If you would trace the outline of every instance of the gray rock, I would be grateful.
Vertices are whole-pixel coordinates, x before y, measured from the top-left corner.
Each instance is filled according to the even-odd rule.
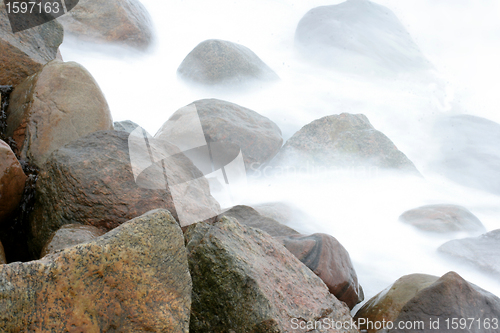
[[[139,127],[139,125],[129,120],[124,120],[126,121],[114,122],[114,129],[117,131],[124,131],[130,133],[138,127]]]
[[[93,240],[100,236],[102,236],[105,232],[95,227],[86,225],[76,224],[65,224],[53,234],[47,243],[43,248],[40,256],[43,257],[48,254],[54,253],[59,250],[60,250],[79,244],[88,242]]]

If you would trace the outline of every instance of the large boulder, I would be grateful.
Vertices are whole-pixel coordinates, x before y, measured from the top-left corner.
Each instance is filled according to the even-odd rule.
[[[79,244],[88,242],[93,240],[104,234],[105,232],[93,226],[88,225],[74,224],[67,224],[64,225],[54,233],[42,249],[40,257],[43,257],[48,254],[54,253],[59,250],[63,249]]]
[[[301,129],[288,140],[271,163],[272,170],[278,173],[296,172],[304,170],[317,172],[324,171],[336,171],[340,169],[348,169],[356,167],[371,167],[389,169],[418,174],[414,165],[394,144],[388,137],[374,128],[366,117],[361,114],[356,115],[344,113],[338,115],[327,116],[312,122]]]
[[[139,125],[129,120],[125,120],[125,121],[114,122],[114,129],[118,131],[124,131],[130,133],[132,133]]]
[[[330,235],[317,233],[312,235],[295,235],[277,238],[285,247],[318,276],[319,276],[328,287],[330,292],[339,300],[345,302],[351,310],[354,306],[364,300],[364,294],[362,289],[358,282],[358,278],[353,266],[348,252],[335,238]]]
[[[4,332],[37,331],[50,332],[149,332],[188,332],[192,285],[189,272],[182,231],[169,212],[165,210],[156,210],[136,218],[91,242],[71,247],[37,261],[22,263],[18,262],[0,266],[0,330]]]
[[[439,252],[466,262],[478,267],[486,272],[500,276],[500,229],[498,229],[477,237],[449,241],[438,248]]]
[[[175,209],[183,207],[192,212],[210,210],[216,217],[220,209],[218,203],[211,197],[206,179],[201,177],[188,184],[182,197],[172,198],[171,191],[166,185],[164,176],[150,178],[148,183],[136,183],[129,149],[129,133],[120,131],[100,131],[78,139],[52,153],[39,176],[35,207],[30,219],[32,240],[31,244],[34,254],[39,254],[51,235],[64,224],[77,223],[94,226],[104,231],[108,231],[133,218],[153,209],[166,207],[178,220],[179,212]],[[172,176],[171,182],[181,184],[192,180],[199,172],[187,158],[182,156],[176,147],[165,145],[163,148],[172,155],[179,154],[176,160],[164,160],[165,167]],[[144,144],[145,153],[149,156],[145,142]]]
[[[141,50],[150,46],[153,40],[153,27],[151,18],[145,7],[137,0],[109,0],[104,2],[95,0],[79,0],[77,5],[67,14],[57,19],[64,26],[65,32],[87,41],[102,43],[115,43],[130,46]]]
[[[266,232],[270,235],[274,237],[279,236],[284,236],[295,235],[299,234],[298,232],[289,227],[285,225],[280,223],[274,219],[263,216],[257,211],[251,207],[242,205],[237,205],[226,211],[222,215],[235,218],[238,222],[244,225],[259,229]]]
[[[421,230],[439,233],[466,232],[472,234],[480,234],[486,231],[486,229],[478,218],[467,209],[461,206],[448,204],[439,204],[435,205],[428,205],[409,210],[403,213],[399,218],[400,221],[412,225]]]
[[[431,164],[431,169],[459,184],[491,192],[495,194],[500,194],[500,172],[500,124],[484,118],[468,115],[458,115],[440,119],[435,125],[435,137],[438,148],[437,158]]]
[[[251,110],[229,102],[216,99],[204,99],[195,102],[175,112],[156,134],[154,138],[175,142],[190,142],[196,135],[196,124],[201,123],[203,133],[207,142],[229,143],[238,146],[241,150],[247,171],[255,169],[262,164],[273,158],[280,148],[283,142],[280,129],[273,121]],[[197,120],[191,117],[191,106],[195,106],[197,113]]]
[[[22,198],[22,195],[25,187],[26,177],[20,164],[10,147],[4,141],[0,140],[0,225],[3,224],[5,219],[9,217],[12,212],[16,209]]]
[[[13,33],[10,24],[4,2],[0,2],[0,62],[1,66],[0,75],[0,85],[9,85],[16,86],[27,77],[35,73],[41,69],[43,65],[57,58],[58,49],[63,40],[63,28],[57,21],[51,21],[47,23],[21,32]]]
[[[419,69],[428,69],[432,67],[425,58],[404,27],[392,11],[385,7],[367,0],[348,0],[337,5],[322,6],[314,8],[305,14],[298,24],[295,34],[295,43],[300,52],[308,59],[326,66],[342,69],[354,70],[364,73],[375,70],[388,69],[395,72]]]
[[[202,42],[198,45],[188,54],[179,67],[177,71],[180,77],[194,82],[206,85],[239,85],[251,80],[261,80],[266,81],[279,79],[276,73],[265,64],[256,54],[246,47],[232,42],[213,39]]]
[[[95,80],[89,72],[79,64],[72,62],[65,63],[57,60],[44,66],[39,72],[28,78],[15,88],[10,97],[7,122],[8,126],[6,134],[15,140],[22,158],[28,158],[34,165],[41,166],[53,151],[78,138],[99,130],[113,129],[113,123],[109,108],[104,96]]]
[[[239,224],[235,219],[223,217],[220,221],[213,223],[200,223],[190,226],[185,234],[190,270],[193,281],[193,293],[190,332],[312,332],[311,325],[319,322],[333,325],[337,322],[347,323],[346,328],[337,331],[318,325],[316,332],[358,332],[357,329],[349,326],[352,318],[347,307],[328,292],[326,285],[310,270],[280,244],[269,235],[256,229]]]
[[[400,333],[405,332],[454,332],[475,333],[493,333],[498,331],[498,320],[500,313],[500,298],[466,281],[455,272],[449,272],[440,278],[428,276],[416,278],[412,276],[405,277],[406,281],[401,280],[375,297],[356,314],[357,323],[367,322],[369,318],[375,327],[380,327],[385,318],[386,330],[368,330],[369,333],[374,332]],[[459,320],[463,318],[467,320],[465,325]],[[362,330],[364,325],[360,325]]]

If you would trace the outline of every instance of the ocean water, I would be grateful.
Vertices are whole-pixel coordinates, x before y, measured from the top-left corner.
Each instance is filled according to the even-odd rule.
[[[402,176],[378,170],[352,170],[346,173],[320,173],[315,170],[276,177],[252,177],[244,194],[243,203],[250,204],[273,201],[286,201],[311,216],[306,220],[294,220],[290,225],[303,233],[325,232],[335,236],[349,252],[367,300],[403,275],[415,273],[426,273],[440,276],[452,270],[481,287],[500,296],[500,282],[471,267],[447,260],[438,255],[437,248],[446,241],[465,235],[439,236],[424,234],[398,221],[399,215],[409,209],[423,205],[445,203],[465,206],[481,220],[488,231],[500,228],[500,196],[477,189],[462,186],[444,177],[432,167],[440,153],[436,140],[436,121],[445,116],[467,114],[486,118],[500,123],[500,99],[498,78],[500,74],[500,3],[496,1],[458,0],[376,0],[394,12],[434,69],[423,72],[410,72],[400,75],[373,72],[371,68],[362,68],[356,73],[340,68],[325,68],[308,62],[298,53],[294,44],[295,29],[302,16],[313,7],[337,4],[342,1],[255,0],[250,2],[222,0],[202,2],[196,0],[170,1],[142,0],[153,18],[157,39],[149,51],[141,53],[66,39],[60,50],[65,61],[77,61],[86,67],[96,79],[107,98],[114,120],[133,120],[153,135],[172,113],[193,101],[205,98],[220,98],[251,109],[271,119],[281,128],[285,141],[304,125],[323,116],[345,112],[365,114],[376,129],[384,132],[413,162],[424,177]],[[177,77],[176,70],[186,55],[199,43],[207,39],[223,39],[244,45],[252,50],[278,74],[281,80],[273,83],[259,84],[247,89],[205,89],[188,84]],[[382,40],[390,37],[381,35]]]

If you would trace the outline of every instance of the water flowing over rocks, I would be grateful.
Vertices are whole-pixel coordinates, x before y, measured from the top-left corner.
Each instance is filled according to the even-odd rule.
[[[0,140],[0,225],[3,225],[17,207],[21,200],[24,189],[25,188],[26,176],[23,171],[22,167],[9,146],[4,141]]]
[[[359,167],[389,169],[415,174],[419,174],[413,163],[399,150],[390,139],[371,125],[367,117],[360,114],[356,115],[345,113],[338,115],[327,116],[312,122],[301,129],[288,140],[270,164],[271,169],[277,173],[283,173],[298,172],[303,170],[307,172],[334,171]]]
[[[98,237],[103,235],[105,232],[95,227],[87,225],[75,224],[68,224],[64,225],[54,233],[43,248],[41,252],[41,258],[48,254],[54,253],[59,250],[63,249],[79,244],[91,241]]]
[[[13,33],[10,24],[4,2],[0,2],[0,62],[1,66],[0,75],[0,85],[10,85],[15,86],[22,82],[25,78],[35,73],[41,69],[43,65],[57,58],[58,49],[63,40],[63,28],[57,21],[51,21],[47,23],[21,32]]]
[[[200,223],[189,226],[185,233],[190,271],[193,281],[193,290],[190,332],[303,332],[307,329],[292,330],[295,317],[300,322],[327,320],[349,323],[352,318],[347,307],[328,292],[326,285],[310,270],[280,244],[269,235],[256,229],[239,224],[235,219],[223,217],[220,221],[213,223]],[[338,330],[318,329],[317,332],[359,332],[355,328]]]
[[[367,0],[349,0],[337,5],[315,7],[305,14],[298,24],[295,34],[295,42],[298,49],[305,58],[314,62],[341,70],[347,70],[359,72],[364,74],[376,72],[380,73],[382,68],[396,72],[416,70],[432,68],[397,17],[387,8]]]
[[[500,276],[500,229],[492,231],[478,237],[455,240],[449,241],[438,248],[438,251],[444,254],[471,264],[487,272]]]
[[[298,232],[275,220],[274,219],[263,216],[257,211],[251,207],[242,205],[238,205],[233,207],[222,214],[227,217],[231,217],[236,219],[239,223],[244,225],[259,229],[266,232],[270,235],[274,237],[278,236],[282,236],[297,235]]]
[[[466,232],[473,235],[477,235],[486,231],[486,229],[478,218],[467,209],[461,206],[446,204],[440,204],[436,205],[429,205],[416,208],[405,212],[399,217],[400,221],[404,222],[424,231],[428,231],[432,232],[441,233]]]
[[[30,219],[32,243],[32,252],[39,254],[49,237],[64,224],[77,223],[94,226],[104,231],[108,231],[133,218],[153,209],[160,208],[168,209],[177,218],[176,209],[169,190],[165,189],[165,180],[157,177],[149,180],[154,189],[142,188],[136,184],[131,165],[128,142],[129,133],[120,131],[99,131],[78,139],[52,153],[43,168],[37,184],[37,198],[34,211]],[[189,211],[195,211],[208,209],[214,212],[213,216],[217,216],[220,210],[218,203],[210,195],[208,183],[203,177],[196,184],[188,187],[182,201]],[[191,179],[193,175],[199,173],[190,160],[180,154],[176,161],[165,160],[165,165],[176,178],[171,180],[178,184]],[[171,155],[179,154],[177,147],[165,145],[164,149]]]
[[[55,150],[76,139],[96,131],[113,129],[113,123],[109,108],[104,96],[95,80],[89,72],[79,64],[72,62],[65,63],[56,60],[45,65],[41,70],[18,85],[11,94],[7,122],[8,126],[6,135],[11,137],[16,141],[20,156],[24,159],[28,158],[31,163],[41,167],[50,154]]]
[[[184,79],[205,85],[239,85],[252,80],[260,80],[264,81],[277,80],[278,78],[275,72],[264,63],[253,51],[242,45],[227,41],[221,40],[214,39],[203,41],[198,45],[188,54],[179,67],[177,71],[180,77]]]
[[[153,40],[153,27],[151,18],[145,7],[138,0],[109,0],[105,1],[91,0],[79,0],[77,5],[65,15],[57,19],[64,26],[65,32],[87,41],[102,43],[115,43],[130,46],[142,50],[150,46]]]
[[[293,254],[303,263],[317,275],[321,278],[324,283],[328,286],[330,292],[339,300],[345,302],[351,310],[354,306],[364,300],[364,294],[359,282],[348,252],[335,238],[329,235],[317,233],[312,235],[295,235],[276,238]]]
[[[216,99],[206,99],[196,101],[190,105],[196,106],[197,114],[207,142],[217,142],[222,143],[226,142],[237,145],[241,149],[247,171],[252,170],[274,157],[280,148],[283,142],[280,129],[274,122],[254,111],[229,102]],[[191,108],[185,107],[172,114],[170,120],[176,120],[174,127],[169,120],[156,133],[155,138],[162,140],[175,140],[175,142],[190,142],[195,128],[190,118],[184,121],[183,117]]]
[[[37,331],[49,332],[117,332],[188,332],[192,285],[190,277],[182,232],[174,218],[165,210],[155,210],[128,222],[89,243],[73,246],[39,260],[26,263],[15,263],[0,266],[0,330],[4,332]]]

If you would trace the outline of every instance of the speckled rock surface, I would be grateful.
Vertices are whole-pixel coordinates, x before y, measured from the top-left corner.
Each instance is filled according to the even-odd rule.
[[[253,51],[242,45],[227,41],[221,40],[213,39],[204,41],[199,44],[188,54],[179,67],[177,71],[181,77],[191,81],[207,85],[237,85],[249,80],[262,80],[266,81],[279,79],[277,74],[262,61]]]
[[[328,287],[330,292],[338,299],[346,303],[351,310],[357,304],[364,300],[363,288],[359,285],[357,275],[355,271],[348,252],[333,236],[325,234],[317,233],[310,235],[295,235],[277,238],[285,247],[310,269],[321,278]]]
[[[53,151],[78,138],[96,131],[114,129],[111,114],[105,98],[97,83],[89,72],[82,66],[74,62],[65,63],[57,60],[44,66],[41,70],[21,83],[11,94],[7,122],[8,126],[6,135],[12,137],[16,142],[22,158],[29,158],[30,162],[41,167],[48,157]]]
[[[0,75],[0,85],[11,85],[16,86],[27,77],[40,70],[43,65],[55,59],[57,55],[58,49],[63,40],[63,28],[57,21],[51,21],[47,23],[21,32],[13,33],[7,15],[7,11],[3,0],[0,4],[0,62],[1,66]]]
[[[193,298],[190,328],[190,332],[253,332],[257,333],[280,332],[301,332],[312,331],[307,329],[293,329],[293,319],[297,318],[297,324],[313,321],[329,320],[343,322],[350,322],[351,318],[348,307],[329,293],[325,284],[310,270],[278,242],[262,231],[239,224],[235,219],[223,217],[219,222],[191,224],[185,234],[190,271],[193,281]],[[316,332],[358,332],[357,329],[334,330],[324,328]]]
[[[168,211],[156,210],[128,222],[92,242],[75,246],[47,256],[41,260],[24,263],[15,263],[0,266],[0,331],[5,332],[166,332],[188,332],[191,297],[191,282],[182,233],[179,226]]]
[[[17,207],[22,197],[23,191],[25,187],[26,176],[19,162],[9,146],[4,141],[0,140],[0,224],[4,223],[4,221]]]
[[[296,171],[302,168],[320,171],[322,166],[326,172],[341,168],[348,168],[364,166],[385,169],[390,169],[419,174],[413,163],[399,150],[389,138],[372,126],[367,117],[361,114],[354,115],[346,113],[338,115],[327,116],[312,122],[301,129],[288,140],[271,163],[276,172],[285,172],[290,168]]]
[[[56,231],[48,241],[46,245],[42,249],[40,257],[44,257],[45,255],[53,253],[59,250],[67,248],[78,244],[87,242],[91,241],[96,238],[103,235],[105,232],[95,227],[87,225],[75,224],[66,224],[68,225],[63,225],[60,229]]]

